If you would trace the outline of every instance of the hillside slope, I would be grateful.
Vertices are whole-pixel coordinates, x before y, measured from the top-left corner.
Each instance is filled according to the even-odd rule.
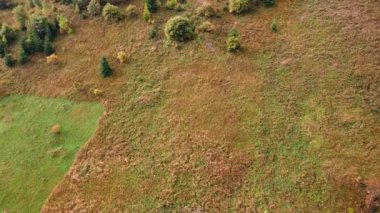
[[[376,188],[380,180],[380,63],[380,22],[379,1],[373,0],[320,0],[299,1],[279,1],[275,8],[259,8],[252,13],[236,16],[223,11],[220,18],[210,19],[217,29],[214,34],[199,33],[197,39],[183,44],[167,44],[162,29],[168,18],[179,13],[161,9],[154,17],[159,30],[158,39],[148,40],[150,26],[140,18],[110,24],[99,18],[82,19],[70,8],[60,5],[59,10],[69,16],[75,28],[75,34],[58,38],[56,45],[60,63],[56,65],[46,65],[44,57],[36,55],[26,67],[9,69],[1,66],[0,95],[22,93],[44,96],[61,96],[76,100],[94,100],[104,103],[107,112],[100,122],[99,131],[81,151],[71,170],[54,190],[43,208],[43,212],[91,210],[104,212],[133,211],[196,211],[225,212],[229,211],[284,212],[345,212],[348,208],[365,209],[366,190]],[[235,54],[227,53],[224,46],[227,33],[233,26],[241,32],[243,50]],[[99,58],[107,55],[116,74],[109,79],[101,79],[98,75]],[[130,61],[124,65],[117,63],[115,56],[120,49],[130,53]],[[271,32],[269,26],[274,18],[279,22],[278,33]],[[90,92],[96,88],[103,90],[105,94],[99,98]],[[210,2],[220,9],[227,2]],[[141,12],[143,6],[140,1],[132,0]],[[202,2],[190,1],[194,7]],[[89,168],[85,174],[82,169]]]

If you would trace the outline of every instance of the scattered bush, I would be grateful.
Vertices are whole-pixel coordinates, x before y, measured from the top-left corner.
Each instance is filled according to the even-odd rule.
[[[104,7],[102,13],[102,15],[106,21],[118,21],[122,20],[123,16],[118,7],[109,3],[107,3]]]
[[[229,32],[228,37],[226,42],[227,50],[230,52],[234,52],[241,48],[240,41],[240,35],[238,31],[234,29]]]
[[[157,12],[158,8],[156,1],[157,0],[145,0],[145,4],[150,13],[154,13]]]
[[[157,28],[156,27],[152,27],[149,31],[148,34],[148,38],[152,40],[152,39],[156,38],[157,34]]]
[[[48,65],[49,64],[57,64],[59,60],[59,58],[56,54],[52,54],[52,55],[46,57]]]
[[[270,7],[275,5],[276,4],[276,0],[261,0],[261,1],[266,7]]]
[[[179,41],[184,41],[188,40],[192,38],[194,34],[195,28],[194,24],[187,18],[179,16],[176,16],[169,19],[165,26],[165,34],[168,39]]]
[[[197,8],[196,11],[197,16],[203,16],[209,18],[214,17],[216,16],[216,12],[212,6],[208,4],[204,5],[203,5]]]
[[[29,29],[27,33],[26,48],[27,51],[25,51],[29,53],[38,52],[42,52],[43,50],[43,41],[39,36],[36,30],[32,29]]]
[[[13,15],[14,13],[15,18],[18,23],[21,30],[24,30],[26,27],[26,22],[28,18],[27,14],[23,6],[21,5],[19,5],[15,7],[12,11]]]
[[[10,53],[7,53],[4,58],[4,64],[9,67],[15,66],[14,65],[15,63],[13,57]]]
[[[125,10],[125,16],[128,18],[136,17],[138,15],[137,8],[135,5],[128,5]]]
[[[249,10],[250,8],[250,0],[230,0],[229,3],[229,11],[230,13],[234,13],[239,14]]]
[[[198,31],[202,32],[206,32],[211,33],[215,31],[215,27],[210,21],[206,21],[202,23],[197,27]]]
[[[148,8],[146,2],[144,5],[143,15],[143,19],[146,21],[150,20],[151,18],[151,13]]]
[[[8,45],[9,43],[13,41],[17,38],[17,34],[16,30],[15,30],[8,26],[4,24],[4,26],[3,24],[0,30],[0,38],[2,38],[3,42],[4,42]]]
[[[125,51],[119,51],[117,54],[117,58],[120,63],[121,64],[125,63],[127,60],[127,55]]]
[[[94,95],[97,96],[102,96],[103,95],[103,91],[99,89],[94,89],[93,92]]]
[[[111,76],[113,71],[112,70],[106,58],[104,57],[101,58],[100,67],[100,75],[104,78],[110,77]]]
[[[177,0],[167,0],[166,7],[166,9],[171,10],[175,9],[175,8],[177,4]]]
[[[272,32],[277,32],[278,30],[278,24],[276,20],[273,20],[271,23],[270,28]]]
[[[69,21],[65,16],[61,15],[60,16],[59,15],[57,19],[58,21],[59,31],[62,33],[66,33],[70,34],[73,33],[73,30]]]
[[[100,15],[101,13],[101,8],[100,1],[98,0],[91,0],[87,7],[87,10],[89,14],[93,16]]]

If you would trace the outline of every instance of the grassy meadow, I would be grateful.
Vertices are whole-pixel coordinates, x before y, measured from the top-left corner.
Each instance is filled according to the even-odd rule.
[[[19,212],[39,212],[44,202],[48,197],[51,191],[69,169],[79,148],[88,140],[95,131],[97,126],[97,120],[103,112],[103,108],[101,105],[92,103],[76,103],[63,99],[42,98],[31,96],[26,96],[15,95],[0,98],[0,147],[0,211]],[[61,126],[59,135],[51,132],[51,127],[57,124]]]

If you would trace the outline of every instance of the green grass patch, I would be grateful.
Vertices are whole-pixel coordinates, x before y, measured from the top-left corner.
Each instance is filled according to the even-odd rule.
[[[81,145],[85,143],[96,130],[97,120],[103,112],[103,107],[98,104],[86,102],[80,103],[76,103],[63,99],[50,99],[27,96],[15,96],[0,98],[0,189],[0,211],[21,212],[38,212],[54,187],[68,170],[73,161],[75,155]],[[56,124],[60,125],[60,134],[52,134],[51,127]]]

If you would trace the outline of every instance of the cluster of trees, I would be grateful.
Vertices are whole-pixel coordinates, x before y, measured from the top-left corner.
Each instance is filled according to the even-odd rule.
[[[55,19],[51,19],[45,16],[36,13],[29,16],[23,5],[15,6],[12,11],[16,20],[18,25],[17,29],[12,28],[4,24],[1,26],[0,35],[0,57],[4,58],[4,64],[7,66],[12,66],[17,63],[21,65],[27,63],[29,55],[37,52],[41,52],[50,55],[54,53],[54,49],[52,43],[59,33],[60,32],[72,33],[72,29],[67,18],[63,16],[59,16]],[[18,59],[15,60],[9,50],[9,45],[18,39],[19,43],[19,50]],[[39,0],[34,0],[29,3],[29,6],[39,6]]]

